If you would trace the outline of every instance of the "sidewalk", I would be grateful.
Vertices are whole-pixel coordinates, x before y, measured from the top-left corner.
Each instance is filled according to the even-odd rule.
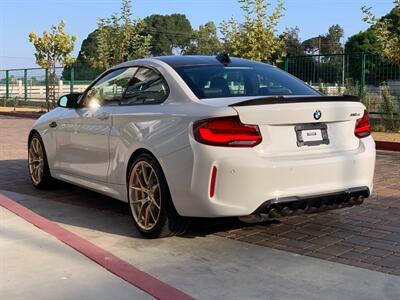
[[[0,206],[0,298],[13,300],[38,299],[42,300],[67,299],[75,300],[80,299],[94,300],[101,299],[153,299],[153,298],[109,272],[74,250]]]
[[[110,252],[143,271],[176,288],[198,299],[305,299],[309,300],[384,299],[400,300],[400,277],[300,255],[213,236],[182,238],[178,237],[155,240],[142,239],[133,228],[129,216],[109,210],[102,210],[9,192],[1,191],[4,195],[102,248]],[[59,294],[73,295],[72,299],[121,299],[130,294],[130,299],[139,299],[144,296],[133,287],[129,287],[104,270],[45,235],[32,226],[7,213],[2,212],[2,225],[0,245],[0,253],[6,253],[1,274],[8,274],[4,289],[7,293],[5,299],[16,299],[14,293],[18,293],[21,299],[56,299]],[[66,276],[66,280],[59,279]]]

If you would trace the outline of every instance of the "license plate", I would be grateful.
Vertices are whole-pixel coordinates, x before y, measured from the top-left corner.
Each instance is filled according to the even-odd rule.
[[[316,129],[314,130],[302,130],[302,134],[303,140],[304,142],[315,141],[319,141],[323,139],[321,129]]]
[[[308,146],[315,146],[323,144],[329,145],[329,141],[327,129],[327,124],[303,124],[295,126],[295,130],[297,139],[297,147]]]

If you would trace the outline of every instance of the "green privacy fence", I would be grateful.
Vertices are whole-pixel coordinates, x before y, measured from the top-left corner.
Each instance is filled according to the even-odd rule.
[[[26,69],[18,69],[0,70],[0,100],[3,100],[3,104],[19,101],[20,106],[25,102],[31,105],[42,105],[49,96],[49,87],[50,83],[48,70],[41,68],[28,68]],[[98,73],[93,72],[89,74],[84,69],[66,68],[56,67],[55,89],[57,97],[72,92],[80,92],[86,89],[90,82],[97,77]]]

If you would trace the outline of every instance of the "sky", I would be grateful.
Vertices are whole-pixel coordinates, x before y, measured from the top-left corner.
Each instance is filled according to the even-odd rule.
[[[0,69],[36,67],[34,56],[34,47],[28,40],[28,34],[32,31],[39,33],[62,20],[66,22],[66,33],[76,35],[77,39],[73,55],[77,56],[82,42],[95,28],[99,17],[107,17],[120,10],[121,0],[0,0]],[[390,11],[393,6],[393,0],[284,0],[286,10],[279,27],[280,31],[296,26],[300,28],[300,36],[303,40],[326,33],[331,24],[340,24],[344,29],[346,38],[369,27],[362,21],[362,15],[360,9],[363,5],[370,7],[377,16],[381,16]],[[233,17],[241,21],[242,15],[239,3],[235,0],[133,0],[133,9],[134,15],[143,18],[152,14],[164,14],[181,13],[186,15],[194,28],[211,20],[218,24],[223,20]]]

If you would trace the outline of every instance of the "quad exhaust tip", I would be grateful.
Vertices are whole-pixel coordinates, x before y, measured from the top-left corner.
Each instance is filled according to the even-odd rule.
[[[369,194],[369,190],[365,191],[366,190],[348,194],[346,196],[340,195],[333,195],[325,197],[295,200],[278,203],[268,203],[267,207],[262,206],[256,212],[248,216],[240,217],[240,220],[246,223],[255,223],[256,220],[260,222],[270,219],[276,219],[289,216],[307,213],[307,214],[348,207],[359,205],[361,205]]]

